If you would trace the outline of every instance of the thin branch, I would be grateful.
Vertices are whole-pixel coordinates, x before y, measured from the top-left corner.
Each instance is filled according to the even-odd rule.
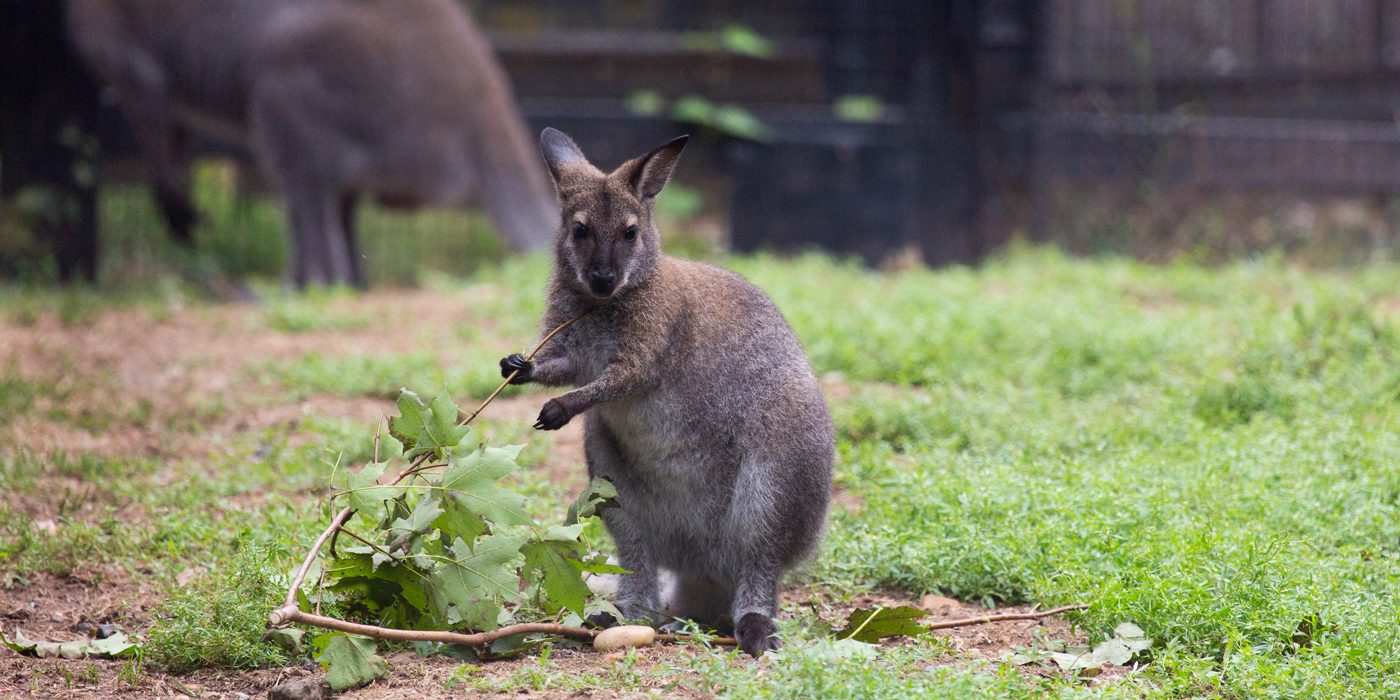
[[[931,623],[928,625],[929,629],[943,629],[1004,621],[1027,620],[1039,619],[1072,611],[1087,609],[1090,605],[1084,604],[1078,604],[1039,612],[1012,614],[1004,614]]]
[[[509,374],[497,389],[473,412],[457,425],[466,425],[476,418],[484,408],[492,402],[500,392],[504,390],[518,374],[520,370],[516,370]],[[539,350],[551,339],[557,334],[590,312],[584,311],[564,323],[545,336],[525,358],[527,361],[532,360]]]
[[[551,634],[590,641],[600,633],[594,630],[551,623],[525,623],[506,626],[493,631],[470,634],[442,631],[425,631],[393,629],[355,623],[303,612],[293,605],[273,612],[284,624],[298,623],[375,638],[399,641],[428,641],[449,644],[461,644],[473,647],[484,646],[498,639],[518,634]],[[656,641],[676,643],[702,639],[698,636],[686,635],[657,634]],[[732,638],[707,638],[711,644],[734,645],[738,643]]]
[[[334,532],[338,531],[343,524],[347,521],[353,512],[352,508],[346,506],[332,521],[330,527],[319,536],[308,553],[291,584],[284,602],[284,606],[296,607],[296,595],[305,579],[307,572],[318,556],[321,549]],[[278,611],[274,611],[271,625],[277,626],[276,616]]]
[[[343,527],[339,531],[369,546],[378,552],[388,557],[397,563],[402,564],[403,560],[380,547],[380,546],[370,541]]]
[[[731,646],[737,646],[737,639],[730,637],[708,637],[704,635],[686,635],[664,634],[657,634],[655,638],[657,642],[668,643],[686,643],[704,641],[714,645]]]
[[[528,623],[506,626],[490,632],[467,634],[444,631],[422,631],[393,629],[355,623],[303,612],[293,606],[274,611],[273,615],[281,620],[281,624],[298,623],[376,638],[400,641],[430,641],[444,643],[461,644],[474,647],[482,646],[501,638],[517,634],[544,633],[589,640],[596,636],[598,631],[549,623]]]
[[[319,615],[321,611],[321,605],[324,595],[323,588],[326,571],[323,565],[318,578],[317,589],[317,599],[315,607],[316,613]]]
[[[373,459],[375,463],[379,463],[379,452],[381,432],[384,417],[382,414],[376,424],[376,430],[374,442]]]

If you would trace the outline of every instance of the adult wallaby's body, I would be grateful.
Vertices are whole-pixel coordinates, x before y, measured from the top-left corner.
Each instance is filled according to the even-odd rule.
[[[824,397],[795,334],[766,295],[734,272],[661,254],[651,203],[666,182],[685,142],[682,137],[603,175],[564,134],[548,128],[541,139],[563,211],[543,328],[547,332],[582,312],[588,312],[544,347],[532,364],[517,355],[501,360],[503,374],[520,369],[517,380],[580,387],[545,403],[535,427],[553,431],[585,411],[585,451],[590,477],[609,477],[617,488],[621,507],[604,511],[604,523],[615,539],[621,566],[633,572],[622,577],[617,606],[626,618],[656,622],[652,610],[711,624],[729,616],[742,649],[756,655],[775,647],[778,585],[783,573],[809,555],[820,540],[828,504],[833,454],[833,429]],[[658,568],[675,572],[678,582],[673,601],[659,600]]]
[[[395,205],[455,204],[479,195],[496,225],[515,248],[546,246],[555,225],[552,196],[504,75],[481,34],[454,0],[68,0],[69,31],[80,54],[117,98],[146,154],[154,160],[157,196],[176,237],[188,239],[194,213],[189,203],[188,163],[183,144],[190,129],[247,146],[268,181],[285,197],[293,239],[292,276],[297,283],[363,283],[353,231],[355,197],[363,192]]]

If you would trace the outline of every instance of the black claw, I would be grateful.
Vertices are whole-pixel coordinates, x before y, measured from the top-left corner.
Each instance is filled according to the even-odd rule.
[[[501,373],[503,378],[511,376],[512,372],[518,373],[510,380],[510,384],[523,384],[531,381],[534,367],[534,361],[526,360],[522,355],[517,353],[500,360]]]
[[[757,657],[768,651],[777,651],[781,646],[781,641],[777,636],[778,630],[774,621],[766,615],[756,612],[751,612],[744,615],[736,626],[735,633],[739,648],[744,652]]]
[[[568,423],[572,417],[561,403],[552,399],[543,406],[537,420],[533,427],[538,430],[558,430]]]

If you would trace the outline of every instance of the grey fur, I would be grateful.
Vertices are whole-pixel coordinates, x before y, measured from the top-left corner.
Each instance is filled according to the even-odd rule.
[[[479,196],[497,227],[517,250],[545,247],[556,222],[547,177],[525,129],[507,81],[486,40],[454,0],[68,0],[68,17],[73,43],[128,116],[144,152],[154,161],[157,194],[177,237],[186,236],[194,216],[189,204],[188,157],[183,147],[186,132],[197,131],[247,146],[267,179],[285,198],[293,236],[292,277],[298,283],[364,283],[353,228],[356,195],[367,194],[393,205],[451,205]]]
[[[835,436],[823,394],[795,334],[768,297],[737,274],[718,267],[662,255],[650,203],[665,184],[685,142],[671,142],[605,175],[574,153],[564,134],[546,129],[541,144],[555,177],[563,219],[556,237],[556,263],[542,325],[545,333],[586,309],[591,311],[545,346],[530,367],[516,355],[501,361],[503,373],[522,366],[529,380],[551,386],[579,386],[544,405],[537,428],[556,429],[585,411],[585,453],[590,476],[611,477],[622,507],[605,511],[604,522],[616,541],[621,566],[635,572],[622,577],[618,600],[625,617],[660,622],[649,611],[661,610],[657,577],[662,568],[677,574],[675,614],[713,625],[726,616],[735,623],[742,649],[756,655],[776,646],[777,593],[782,574],[811,554],[821,539],[829,498]],[[600,271],[616,274],[615,289],[598,288],[594,275]],[[636,227],[636,241],[625,241],[629,227]],[[577,224],[588,226],[582,239],[575,234]]]

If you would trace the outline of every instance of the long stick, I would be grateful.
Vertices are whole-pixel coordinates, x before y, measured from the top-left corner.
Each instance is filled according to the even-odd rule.
[[[928,625],[929,629],[942,629],[1003,621],[1026,620],[1039,619],[1071,611],[1082,610],[1088,608],[1088,604],[1078,604],[1039,612],[1012,614],[1005,614],[932,623]]]

